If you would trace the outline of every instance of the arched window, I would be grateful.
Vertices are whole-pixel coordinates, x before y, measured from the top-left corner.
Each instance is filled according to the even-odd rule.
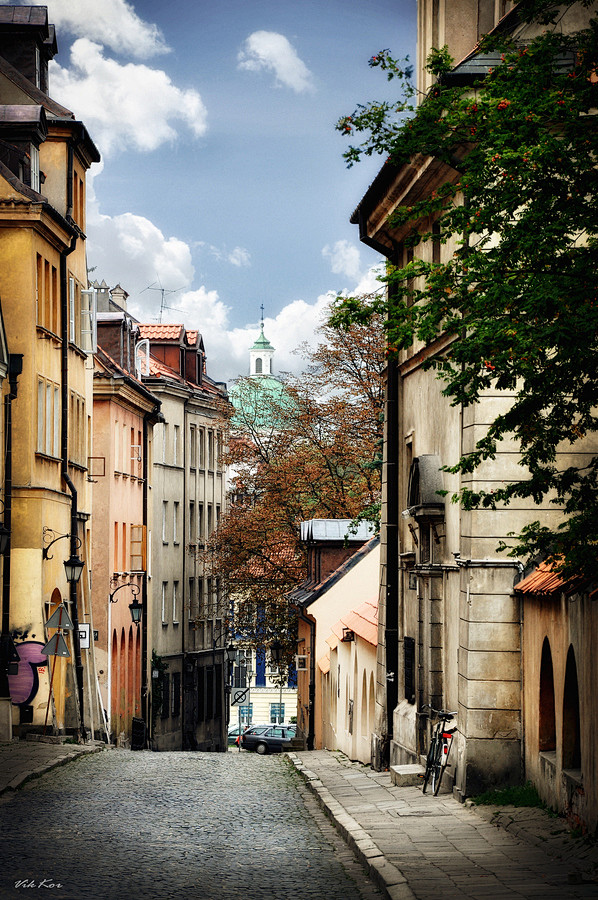
[[[576,662],[573,647],[570,645],[567,657],[563,703],[563,728],[562,751],[562,769],[581,769],[581,762],[580,718],[579,711],[579,697]]]
[[[262,358],[258,357],[257,357],[255,361],[255,373],[258,374],[262,374]]]
[[[555,702],[552,655],[548,638],[545,638],[542,649],[540,676],[539,712],[539,751],[554,751],[556,747]]]

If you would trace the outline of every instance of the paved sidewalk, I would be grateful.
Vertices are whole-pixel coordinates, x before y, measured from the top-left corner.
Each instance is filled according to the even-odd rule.
[[[107,746],[100,742],[89,742],[83,745],[64,743],[64,739],[48,737],[43,738],[33,735],[29,737],[40,739],[16,740],[0,744],[0,794],[17,789],[29,779],[37,777],[58,766],[66,763],[83,754],[97,753]]]
[[[470,806],[461,804],[448,794],[423,795],[420,787],[399,787],[392,785],[389,772],[379,773],[359,763],[353,763],[339,752],[322,751],[288,753],[290,760],[302,775],[323,808],[368,869],[371,876],[391,900],[463,900],[494,900],[498,898],[534,898],[568,900],[576,898],[598,898],[598,847],[571,836],[562,820],[541,810]]]

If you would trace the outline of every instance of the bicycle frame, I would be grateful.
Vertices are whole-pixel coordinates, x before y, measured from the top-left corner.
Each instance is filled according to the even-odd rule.
[[[446,723],[454,718],[457,713],[444,710],[438,710],[428,707],[433,715],[438,716],[438,720],[434,727],[429,746],[422,790],[425,794],[430,777],[432,781],[432,789],[435,796],[438,794],[443,773],[447,765],[453,738],[456,728],[447,728]]]

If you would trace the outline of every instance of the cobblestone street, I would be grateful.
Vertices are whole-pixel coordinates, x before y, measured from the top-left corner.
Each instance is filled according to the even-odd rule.
[[[111,751],[82,757],[31,782],[20,791],[0,798],[0,822],[2,827],[0,897],[39,895],[40,888],[59,898],[106,900],[128,898],[217,900],[221,898],[329,898],[335,900],[373,900],[381,896],[307,790],[301,778],[282,757],[230,752],[226,754]]]

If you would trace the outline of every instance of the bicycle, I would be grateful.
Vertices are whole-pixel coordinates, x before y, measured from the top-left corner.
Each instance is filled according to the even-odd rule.
[[[453,719],[456,713],[443,710],[437,710],[426,704],[423,708],[429,708],[431,713],[439,718],[435,725],[427,755],[425,772],[423,778],[423,784],[422,793],[426,792],[428,783],[431,778],[431,785],[434,796],[438,794],[444,770],[447,764],[453,738],[456,728],[446,729],[446,723]]]

